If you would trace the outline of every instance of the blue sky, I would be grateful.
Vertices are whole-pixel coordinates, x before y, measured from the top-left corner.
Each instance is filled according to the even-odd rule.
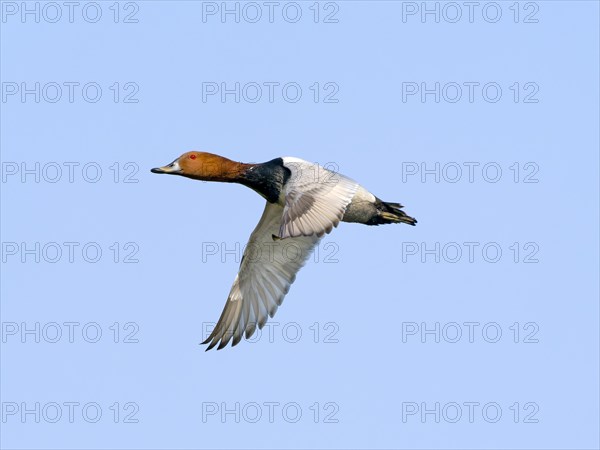
[[[598,412],[598,4],[594,2],[483,3],[472,11],[466,5],[427,2],[425,16],[422,2],[282,2],[277,5],[228,3],[224,17],[221,2],[153,2],[64,5],[28,2],[25,16],[20,2],[3,2],[1,28],[2,291],[2,447],[16,448],[598,448]],[[245,187],[154,175],[148,171],[191,149],[214,152],[243,162],[263,162],[278,156],[294,156],[325,165],[355,179],[385,201],[400,202],[419,222],[416,227],[343,224],[321,242],[273,319],[254,341],[208,354],[199,344],[220,314],[239,264],[240,253],[263,210],[264,200]]]

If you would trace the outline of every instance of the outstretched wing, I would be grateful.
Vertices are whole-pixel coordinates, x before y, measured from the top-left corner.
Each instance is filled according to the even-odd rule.
[[[251,235],[243,256],[238,274],[235,279],[221,316],[213,331],[203,344],[209,344],[208,351],[218,344],[218,349],[223,349],[233,337],[233,346],[239,343],[243,335],[247,338],[252,336],[257,327],[261,329],[269,317],[273,317],[295,279],[296,275],[320,239],[315,235],[279,240],[273,238],[279,231],[284,208],[280,205],[267,202],[264,212],[257,226]]]
[[[283,158],[285,166],[292,172],[285,186],[285,205],[281,224],[277,236],[283,239],[292,237],[316,235],[320,237],[329,232],[338,225],[342,218],[348,205],[351,201],[359,186],[356,182],[344,176],[326,169],[316,164],[294,158]]]

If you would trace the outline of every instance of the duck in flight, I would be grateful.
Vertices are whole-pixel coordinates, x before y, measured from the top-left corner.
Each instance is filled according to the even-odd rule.
[[[401,204],[382,201],[353,180],[316,164],[292,157],[277,158],[264,163],[250,164],[235,162],[221,156],[204,152],[191,151],[184,154],[166,166],[152,169],[153,173],[177,175],[197,180],[238,183],[249,187],[266,199],[265,209],[246,246],[238,272],[221,315],[213,331],[202,344],[208,344],[207,351],[218,345],[218,349],[223,349],[232,339],[232,346],[237,345],[245,334],[246,340],[253,335],[257,327],[261,330],[269,316],[273,317],[295,279],[296,275],[322,237],[328,233],[342,221],[372,225],[399,223],[414,225],[418,222],[403,212]]]

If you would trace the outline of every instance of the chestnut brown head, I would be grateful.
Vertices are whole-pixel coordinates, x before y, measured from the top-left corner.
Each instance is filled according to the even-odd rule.
[[[206,181],[236,181],[245,169],[244,164],[232,161],[228,159],[215,154],[205,152],[191,151],[185,153],[171,163],[162,167],[151,169],[151,173],[179,175],[194,179]]]

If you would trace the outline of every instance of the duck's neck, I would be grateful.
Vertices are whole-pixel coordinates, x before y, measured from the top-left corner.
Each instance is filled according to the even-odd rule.
[[[184,176],[204,181],[226,182],[231,183],[238,183],[246,186],[254,190],[270,202],[274,203],[278,202],[285,183],[290,175],[290,171],[283,165],[283,161],[280,157],[264,163],[256,164],[250,164],[233,161],[218,155],[210,154],[204,154],[201,166],[194,171],[187,172]]]
[[[251,168],[254,164],[247,164],[230,160],[221,156],[207,153],[202,156],[202,161],[198,168],[189,172],[186,176],[203,181],[225,182],[234,183],[242,183],[245,172]]]
[[[245,164],[246,168],[240,177],[236,182],[240,183],[252,189],[265,198],[268,202],[275,203],[279,202],[281,193],[285,184],[290,176],[290,171],[283,164],[282,158],[277,158],[265,163],[257,164]]]

